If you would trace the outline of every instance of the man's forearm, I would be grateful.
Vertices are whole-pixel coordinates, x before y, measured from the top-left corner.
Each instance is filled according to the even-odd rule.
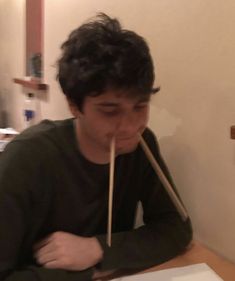
[[[178,222],[174,220],[167,222],[153,224],[150,226],[144,226],[138,229],[131,231],[119,233],[112,233],[112,247],[109,248],[106,244],[105,240],[105,236],[97,236],[104,250],[104,255],[103,259],[100,263],[100,270],[107,270],[125,268],[140,268],[147,267],[162,263],[174,257],[184,250],[192,239],[192,233],[190,221],[185,222],[181,222],[179,217]]]

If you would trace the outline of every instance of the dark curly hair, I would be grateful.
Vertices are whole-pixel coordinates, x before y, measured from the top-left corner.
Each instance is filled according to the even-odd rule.
[[[58,71],[57,78],[64,93],[68,99],[74,103],[81,110],[85,96],[96,96],[104,93],[107,89],[124,90],[130,90],[129,92],[136,95],[147,95],[157,92],[160,88],[153,88],[154,76],[154,67],[147,43],[142,37],[131,31],[123,29],[117,19],[113,19],[102,13],[99,13],[96,18],[72,31],[67,40],[61,45],[62,55],[58,62]]]

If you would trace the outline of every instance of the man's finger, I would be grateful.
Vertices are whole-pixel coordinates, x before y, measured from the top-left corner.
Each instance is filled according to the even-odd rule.
[[[42,256],[47,255],[51,253],[55,252],[56,249],[55,249],[51,243],[48,243],[47,245],[35,251],[34,254],[35,258],[37,259]]]
[[[47,253],[43,255],[37,255],[35,256],[38,263],[42,265],[44,265],[48,263],[49,262],[55,261],[56,259],[56,254],[54,252],[51,252]]]
[[[49,261],[42,266],[49,269],[64,269],[64,266],[60,261],[56,260],[52,260],[50,261]]]

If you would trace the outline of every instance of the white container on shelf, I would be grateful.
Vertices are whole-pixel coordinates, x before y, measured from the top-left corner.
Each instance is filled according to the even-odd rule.
[[[25,99],[23,112],[24,116],[24,125],[25,129],[35,124],[36,122],[36,102],[35,95],[32,93],[27,93],[26,99]]]

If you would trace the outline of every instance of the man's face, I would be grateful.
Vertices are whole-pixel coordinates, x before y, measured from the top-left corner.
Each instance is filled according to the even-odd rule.
[[[142,134],[148,122],[149,104],[150,95],[143,97],[129,97],[126,92],[120,91],[106,91],[105,93],[95,97],[86,97],[84,101],[82,113],[80,112],[79,117],[80,137],[87,141],[88,144],[93,146],[102,151],[107,152],[110,150],[110,144],[112,137],[115,137],[116,147],[116,155],[127,153],[133,151],[137,147],[139,140],[139,134]]]

